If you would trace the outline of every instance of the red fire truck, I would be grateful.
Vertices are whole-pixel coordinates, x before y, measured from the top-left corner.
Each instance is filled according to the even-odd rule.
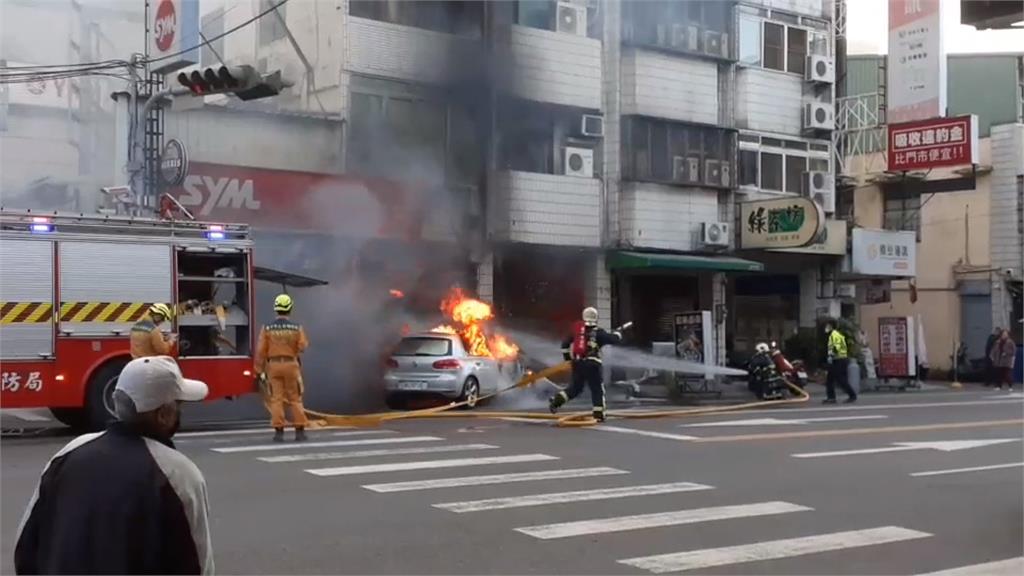
[[[253,281],[268,280],[286,286],[314,286],[325,282],[254,266],[249,226],[98,215],[69,215],[0,211],[0,402],[3,408],[49,408],[59,421],[75,427],[101,428],[112,416],[111,394],[121,369],[129,360],[129,334],[131,326],[145,315],[151,303],[165,302],[177,311],[172,321],[161,328],[178,334],[177,356],[184,375],[207,382],[210,387],[209,399],[230,398],[254,391],[252,368],[256,332],[253,323]]]

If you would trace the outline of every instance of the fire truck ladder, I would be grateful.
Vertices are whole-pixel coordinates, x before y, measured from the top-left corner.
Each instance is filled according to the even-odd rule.
[[[156,209],[156,200],[160,191],[160,157],[163,145],[164,127],[164,113],[162,107],[158,105],[150,108],[145,119],[143,157],[144,155],[144,187],[143,204],[151,209]],[[163,78],[161,74],[151,73],[146,84],[147,88],[146,99],[160,91],[163,85]]]
[[[24,211],[2,210],[0,214],[0,230],[28,230],[31,225],[43,221],[53,226],[56,232],[62,233],[124,235],[185,238],[204,239],[211,230],[211,224],[186,220],[169,220],[127,216],[74,214],[55,212]],[[246,224],[216,224],[216,232],[223,232],[225,240],[248,240],[250,236],[250,227]]]

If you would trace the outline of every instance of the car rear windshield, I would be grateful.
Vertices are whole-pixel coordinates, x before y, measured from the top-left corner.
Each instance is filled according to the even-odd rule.
[[[398,356],[446,356],[451,355],[452,346],[450,340],[446,338],[415,337],[413,338],[404,338],[397,347],[393,355]]]

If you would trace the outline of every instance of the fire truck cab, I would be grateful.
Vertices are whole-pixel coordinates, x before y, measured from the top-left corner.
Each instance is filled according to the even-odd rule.
[[[0,403],[4,408],[48,408],[60,422],[76,427],[100,428],[113,417],[111,395],[121,369],[129,360],[129,334],[133,324],[144,317],[151,304],[161,302],[169,304],[176,315],[160,329],[178,335],[175,354],[185,376],[205,381],[210,387],[209,399],[233,397],[254,391],[253,369],[253,283],[259,276],[253,264],[253,246],[248,225],[206,223],[117,216],[44,214],[1,210],[0,215],[0,356],[2,379]],[[273,279],[287,285],[288,275],[274,272]]]

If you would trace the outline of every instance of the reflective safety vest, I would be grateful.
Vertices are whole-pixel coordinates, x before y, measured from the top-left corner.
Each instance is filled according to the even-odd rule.
[[[829,334],[828,351],[830,356],[835,359],[844,359],[848,357],[848,351],[846,339],[840,331],[835,329]]]

